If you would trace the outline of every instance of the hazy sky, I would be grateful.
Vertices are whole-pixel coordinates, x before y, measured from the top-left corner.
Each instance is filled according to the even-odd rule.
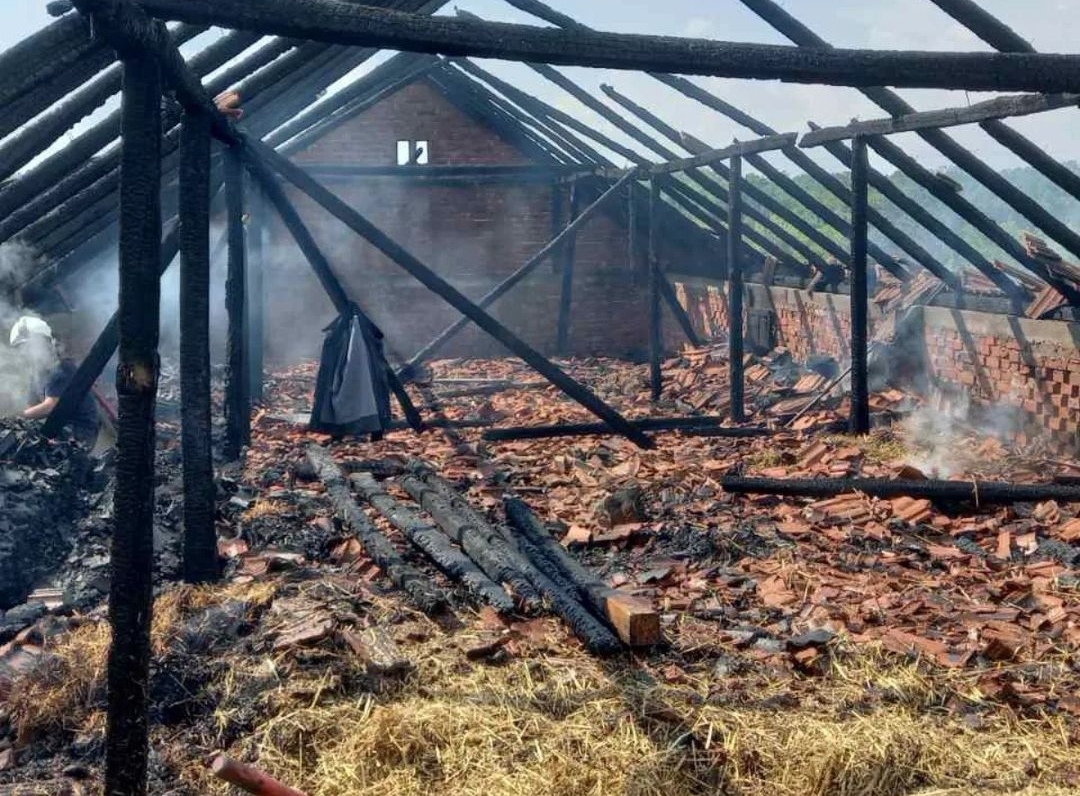
[[[781,0],[782,5],[825,39],[838,46],[930,50],[986,50],[990,49],[927,0]],[[614,31],[694,36],[735,41],[789,43],[736,0],[550,0],[551,5],[595,28]],[[854,89],[789,85],[771,82],[694,78],[719,96],[781,131],[804,131],[808,120],[829,125],[884,115]],[[719,147],[751,133],[640,74],[570,68],[563,70],[591,90],[606,82],[675,125]],[[1077,52],[1074,32],[1080,19],[1080,0],[980,0],[983,5],[1044,52]],[[1080,149],[1074,129],[1080,118],[1076,109],[1066,109],[1010,123],[1062,160],[1080,159]],[[0,49],[4,49],[50,21],[44,10],[45,0],[0,0]],[[484,65],[532,93],[611,132],[609,128],[567,96],[519,64],[490,63]],[[997,167],[1020,165],[1018,160],[974,127],[955,130],[953,135]],[[459,7],[492,19],[542,24],[497,0],[451,0],[443,14]],[[920,110],[964,104],[987,97],[959,92],[907,91],[902,94]],[[909,135],[894,138],[932,167],[941,166],[942,158]],[[839,169],[838,162],[822,161]]]

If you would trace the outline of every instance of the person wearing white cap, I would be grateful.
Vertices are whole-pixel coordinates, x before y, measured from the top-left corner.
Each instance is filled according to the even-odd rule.
[[[43,386],[37,390],[37,402],[23,411],[22,416],[29,419],[44,419],[52,412],[78,368],[72,360],[59,357],[51,328],[44,320],[31,316],[23,316],[18,319],[12,328],[9,337],[10,347],[24,350],[29,361],[39,367],[45,366],[46,376],[43,380]],[[98,435],[98,414],[92,397],[88,392],[73,413],[69,425],[76,439],[88,445],[93,445]]]

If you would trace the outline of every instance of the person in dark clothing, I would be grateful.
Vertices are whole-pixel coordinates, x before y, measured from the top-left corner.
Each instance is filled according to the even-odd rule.
[[[59,357],[51,328],[43,320],[25,315],[17,321],[10,334],[10,343],[13,348],[23,348],[27,351],[29,362],[39,364],[48,363],[49,367],[40,380],[35,403],[23,411],[22,416],[31,419],[43,419],[49,416],[76,372],[77,367],[73,360]],[[92,396],[88,392],[73,413],[68,426],[76,440],[91,448],[98,438],[99,424],[97,409]]]

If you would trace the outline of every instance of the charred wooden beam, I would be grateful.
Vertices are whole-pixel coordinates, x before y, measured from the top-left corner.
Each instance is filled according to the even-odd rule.
[[[964,107],[944,109],[907,114],[900,116],[864,121],[854,121],[848,125],[822,128],[803,135],[799,140],[800,148],[812,148],[831,142],[848,140],[867,135],[886,135],[930,129],[941,129],[987,121],[1042,113],[1067,107],[1076,107],[1080,102],[1080,94],[1026,94],[996,98]]]
[[[633,182],[634,174],[627,174],[618,181],[595,201],[569,222],[565,228],[519,268],[504,279],[476,302],[476,307],[483,311],[511,290],[551,256],[557,253],[564,244],[575,236],[579,230],[593,218],[613,196],[617,196],[624,186]],[[410,358],[405,373],[410,371],[432,356],[460,331],[470,323],[470,318],[466,315],[452,324]]]
[[[852,371],[851,376],[851,406],[850,429],[852,434],[863,435],[870,432],[868,349],[869,321],[868,269],[869,265],[867,250],[868,234],[867,210],[869,203],[867,174],[868,168],[868,155],[865,138],[855,138],[853,145],[852,186],[853,191],[851,254],[852,271],[850,299]]]
[[[845,258],[846,252],[831,238],[786,205],[752,184],[744,181],[743,186],[745,196],[794,228],[808,242],[841,260]],[[601,86],[604,93],[621,107],[658,131],[674,143],[697,155],[715,151],[703,142],[676,131],[654,114],[608,86]],[[847,234],[847,225],[841,218],[782,175],[778,178],[773,174],[768,176],[771,181],[813,213],[843,234]],[[900,279],[907,279],[908,275],[892,256],[876,246],[873,253],[886,268]],[[781,136],[771,134],[758,139],[760,141],[772,141],[783,145],[774,148],[787,150],[793,147],[794,142]],[[730,181],[730,171],[721,161],[714,161],[710,167],[722,178]],[[761,224],[761,213],[744,205],[744,214]],[[750,147],[741,154],[757,163],[765,161]],[[725,191],[716,195],[729,201]],[[650,144],[651,139],[641,139],[643,143]],[[782,240],[790,244],[787,236],[781,236]]]
[[[996,222],[951,188],[943,187],[939,179],[914,158],[888,139],[871,137],[867,141],[868,146],[926,190],[933,196],[1002,249],[1029,271],[1067,296],[1076,295],[1080,300],[1080,291],[1057,278],[1041,263],[1031,256],[1015,238]],[[1015,294],[1017,289],[1013,287],[1010,291]]]
[[[186,110],[204,112],[211,121],[214,136],[229,144],[239,143],[239,139],[233,126],[219,110],[197,76],[185,62],[165,25],[148,14],[131,0],[72,0],[75,7],[84,15],[92,15],[96,33],[119,53],[132,52],[149,55],[157,59],[162,77],[172,90],[176,98]]]
[[[509,588],[524,608],[531,611],[540,607],[543,595],[524,573],[528,565],[495,529],[485,523],[479,525],[455,510],[449,501],[428,486],[417,475],[407,475],[399,479],[399,484],[436,522],[443,530],[478,566],[491,581]]]
[[[490,91],[482,89],[476,81],[468,79],[444,61],[439,69],[433,71],[430,78],[437,86],[460,106],[474,114],[479,121],[495,125],[510,142],[527,153],[534,152],[537,159],[565,165],[577,163],[600,162],[585,150],[577,148],[558,126],[542,118],[538,118],[524,112],[508,100]]]
[[[729,286],[729,373],[730,415],[733,422],[742,423],[746,420],[744,396],[745,385],[744,366],[744,276],[741,256],[742,218],[742,162],[740,157],[734,157],[731,162],[729,184],[728,262]]]
[[[707,431],[718,437],[747,438],[766,436],[770,433],[767,429],[740,427],[726,428],[721,425],[727,418],[711,417],[688,417],[684,418],[645,418],[632,421],[642,432],[678,431],[692,434],[698,431]],[[603,424],[595,423],[584,424],[563,424],[547,426],[529,426],[497,428],[484,432],[483,438],[488,441],[509,441],[611,434],[610,429]]]
[[[678,158],[662,163],[649,165],[642,171],[649,175],[672,174],[709,166],[721,161],[737,157],[779,150],[795,144],[798,136],[795,132],[763,137],[755,140],[743,142],[737,141],[727,147],[707,149],[688,158]]]
[[[555,572],[543,570],[536,565],[536,559],[527,545],[519,545],[520,552],[509,545],[498,530],[461,505],[460,495],[455,502],[417,476],[408,476],[400,482],[414,499],[421,504],[452,537],[461,536],[468,532],[482,534],[488,546],[496,548],[518,567],[517,572],[526,583],[548,603],[592,653],[606,655],[615,654],[623,650],[620,640],[573,595],[568,583]],[[517,586],[511,583],[511,587],[517,592]]]
[[[1007,294],[1022,302],[1024,297],[1018,288],[973,247],[914,200],[901,191],[887,177],[872,169],[870,174],[873,185],[914,220],[962,255]],[[749,129],[759,136],[774,134],[775,130],[752,116],[681,76],[653,72],[651,76],[658,81]],[[782,151],[787,158],[850,207],[851,191],[798,147],[790,147]],[[559,27],[588,30],[584,25],[537,0],[507,0],[511,5]],[[912,240],[871,207],[870,219],[875,226],[922,264],[929,262]],[[837,144],[840,150],[829,150],[847,166],[850,156],[843,157],[844,144]],[[793,29],[792,36],[800,35],[799,29]],[[810,33],[803,28],[801,34]]]
[[[560,252],[561,277],[560,298],[557,320],[556,349],[560,355],[565,355],[568,347],[572,305],[572,298],[576,253],[576,242],[577,238],[576,234],[566,238]],[[570,211],[569,223],[571,226],[581,212],[581,199],[578,182],[573,182],[570,187]]]
[[[184,578],[187,583],[202,583],[216,580],[219,574],[215,514],[216,487],[213,474],[211,427],[210,288],[210,254],[209,243],[210,221],[211,144],[210,121],[202,113],[186,113],[183,121],[181,149],[179,223],[181,265],[180,294],[181,435],[183,466],[183,508],[184,530],[183,556]]]
[[[679,325],[690,344],[695,347],[701,346],[700,339],[685,309],[679,300],[675,288],[666,274],[661,273],[660,290],[661,296]]]
[[[346,292],[328,259],[323,253],[300,216],[298,212],[269,168],[261,161],[257,159],[245,158],[246,165],[253,178],[258,181],[260,189],[278,214],[312,268],[338,313],[344,312],[350,300]]]
[[[936,6],[962,24],[995,49],[1005,52],[1021,52],[1032,53],[1036,52],[1035,48],[1024,38],[973,0],[931,0]]]
[[[212,4],[193,4],[186,0],[141,0],[141,6],[153,16],[355,46],[374,46],[398,50],[580,66],[850,86],[894,85],[898,87],[1047,92],[1069,91],[1080,84],[1080,57],[1068,55],[947,53],[859,50],[811,50],[779,45],[748,44],[655,36],[544,29],[529,26],[425,16],[319,0],[280,0],[272,6],[253,5],[245,0],[218,0]]]
[[[268,167],[259,160],[248,161],[249,171],[259,183],[262,193],[275,208],[289,232],[312,268],[338,313],[344,312],[350,304],[350,299],[330,262],[318,245],[297,211]],[[395,372],[388,364],[384,362],[388,382],[406,417],[407,427],[420,431],[423,425],[419,414]]]
[[[403,86],[416,80],[438,65],[438,59],[423,57],[392,80],[386,81],[382,69],[389,69],[390,65],[375,69],[366,77],[356,80],[332,96],[323,99],[290,120],[265,140],[268,145],[276,149],[284,145],[283,151],[286,155],[309,142],[330,124],[337,121],[346,114],[357,113],[389,96]]]
[[[945,245],[956,252],[1006,294],[1021,304],[1025,303],[1026,296],[1023,291],[974,246],[962,237],[959,233],[898,187],[889,177],[870,167],[868,174],[869,184],[918,224],[926,229]],[[852,163],[852,154],[850,146],[841,142],[825,145],[825,149],[849,169]],[[869,211],[872,216],[876,212],[871,206]]]
[[[0,137],[7,137],[58,102],[77,91],[95,76],[116,62],[115,53],[108,47],[100,46],[62,70],[40,75],[36,87],[3,106],[4,112],[0,116]]]
[[[51,23],[0,54],[0,107],[4,107],[21,97],[36,91],[45,80],[71,67],[82,58],[95,53],[111,60],[112,56],[106,52],[103,43],[93,38],[91,25],[87,19],[73,16]]]
[[[395,586],[405,592],[413,603],[424,612],[437,612],[445,608],[448,602],[445,594],[425,575],[409,564],[382,533],[378,531],[355,502],[344,474],[328,451],[315,445],[308,445],[305,456],[325,487],[336,514],[358,538],[367,554]]]
[[[622,593],[612,588],[585,567],[554,539],[527,504],[518,498],[510,496],[503,502],[507,518],[515,531],[527,538],[552,566],[557,567],[573,585],[579,598],[599,616],[605,618],[615,629],[623,643],[635,648],[653,646],[661,641],[660,616],[647,601]]]
[[[1031,44],[1002,22],[972,0],[931,0],[940,8],[997,50],[1004,52],[1037,52]],[[983,130],[999,143],[1030,164],[1045,176],[1075,198],[1080,198],[1080,177],[1074,171],[1055,159],[1032,141],[1007,125],[990,123],[982,125]]]
[[[687,80],[678,76],[652,74],[658,81],[747,127],[760,136],[775,134],[773,129]],[[941,278],[950,273],[948,269],[908,235],[871,207],[871,221],[883,234],[919,263]],[[782,152],[787,158],[847,206],[851,204],[850,189],[795,146],[783,148]],[[831,211],[779,170],[772,168],[764,158],[751,154],[745,160],[764,174],[778,186],[821,218],[825,218]],[[708,146],[685,133],[679,133],[658,119],[654,126],[672,140],[681,144],[692,152]],[[893,258],[876,246],[872,251],[875,258],[894,273],[899,266]],[[835,214],[831,214],[832,220],[841,219]]]
[[[472,76],[476,77],[512,99],[516,104],[537,116],[543,117],[583,136],[626,158],[629,162],[644,166],[647,162],[641,155],[611,139],[573,116],[542,102],[494,76],[465,59],[455,59],[454,64]],[[718,208],[717,204],[697,191],[690,194],[690,189],[672,179],[673,188],[667,194],[679,208],[706,226],[717,229],[712,218],[703,214],[696,202],[704,201],[711,207]],[[761,250],[778,257],[786,257],[785,252],[772,240],[755,232],[750,238]],[[779,225],[773,224],[767,217],[763,216],[758,222],[773,235],[786,243],[792,242],[797,247],[803,245],[789,236]],[[570,138],[579,147],[584,146],[580,139]]]
[[[112,635],[108,657],[108,696],[105,791],[122,796],[145,796],[149,744],[148,727],[150,632],[152,615],[155,442],[154,419],[159,370],[158,347],[159,332],[161,233],[160,197],[161,81],[158,65],[151,56],[128,54],[123,63],[122,156],[118,331],[120,357],[117,371],[118,433],[109,608]]]
[[[422,551],[450,578],[465,585],[476,597],[492,606],[498,613],[509,614],[515,610],[514,601],[501,586],[486,575],[475,562],[453,545],[445,533],[421,518],[417,512],[393,499],[369,473],[357,473],[350,476],[349,480],[354,490],[406,537],[416,547]]]
[[[89,163],[92,159],[116,140],[120,132],[121,111],[116,111],[38,164],[31,170],[0,190],[0,219],[33,202],[36,206],[33,212],[40,216],[56,205],[42,205],[33,201],[42,194],[60,186],[85,168],[93,179],[69,182],[64,193],[58,193],[62,201],[72,196],[71,187],[81,190],[106,173],[115,169],[119,158],[119,153],[103,156],[100,163]],[[235,47],[249,38],[246,34],[237,34],[228,38],[228,43],[209,48],[193,57],[190,68],[196,76],[206,75],[218,68],[244,49]],[[163,127],[169,131],[179,124],[181,111],[173,102],[165,107]],[[178,131],[164,152],[170,155],[179,145]],[[5,219],[4,232],[10,236],[10,226]],[[29,215],[27,223],[37,217]]]
[[[244,222],[244,191],[243,168],[239,156],[227,152],[225,162],[226,220],[228,235],[228,259],[225,300],[228,318],[227,347],[227,371],[225,395],[225,412],[226,422],[225,457],[231,460],[239,458],[242,448],[250,443],[250,420],[251,410],[247,364],[245,319],[247,314],[246,277],[247,270]]]
[[[674,152],[614,111],[560,72],[544,64],[528,64],[532,69],[632,138],[650,149],[661,157],[671,160],[677,159]],[[749,186],[748,193],[756,202],[796,228],[816,247],[839,258],[846,255],[837,244],[782,204],[766,193]],[[790,247],[811,261],[818,256],[803,242],[791,236],[767,214],[747,207],[746,214]],[[728,195],[725,187],[698,169],[692,169],[685,174],[691,181],[721,202],[728,202]],[[648,161],[637,153],[632,153],[630,160],[644,169],[650,167]],[[695,199],[711,207],[716,203],[695,190]],[[712,168],[726,178],[726,170],[723,165],[714,162]],[[717,212],[726,215],[719,207]],[[674,179],[669,184],[678,184]]]
[[[995,505],[1053,500],[1063,503],[1080,502],[1080,487],[1055,484],[1018,484],[1001,482],[928,480],[854,479],[779,479],[740,477],[725,477],[720,480],[724,490],[733,493],[766,494],[791,497],[826,498],[849,493],[862,493],[868,496],[886,499],[906,497],[945,502],[964,502],[979,505]]]
[[[359,178],[366,177],[393,177],[405,179],[500,176],[519,177],[535,177],[549,180],[556,177],[582,177],[606,174],[604,170],[594,166],[578,164],[558,164],[554,163],[515,165],[497,164],[466,164],[436,165],[422,164],[398,166],[365,166],[342,164],[305,163],[305,169],[318,176]]]
[[[246,345],[248,372],[248,387],[250,399],[253,403],[261,403],[263,399],[264,363],[265,300],[264,275],[265,262],[264,249],[264,233],[267,228],[266,213],[268,206],[261,192],[254,186],[250,184],[248,198],[249,215],[247,253],[247,269],[246,274],[247,294],[245,326],[247,332]]]
[[[1080,235],[1074,232],[1005,178],[941,130],[917,130],[920,137],[973,177],[1003,201],[1073,253],[1080,257]],[[740,0],[747,6],[802,48],[815,52],[836,52],[831,46],[784,10],[773,0]],[[1008,239],[1008,245],[998,243],[1024,266],[1057,289],[1073,304],[1080,302],[1080,291],[1067,282],[1058,278],[1035,259],[1027,256],[1011,237],[994,225],[995,235]],[[913,113],[915,109],[894,92],[880,86],[899,84],[883,81],[876,86],[865,84],[862,93],[889,114],[898,116]],[[882,146],[893,146],[883,139],[871,139],[871,146],[880,153]],[[1059,91],[1068,92],[1077,88],[1064,86]],[[999,125],[1003,123],[994,121],[983,125]],[[1022,256],[1016,257],[1018,247]],[[1056,93],[1057,89],[1044,93]]]
[[[102,106],[121,89],[121,71],[118,65],[108,69],[105,73],[80,90],[22,128],[0,146],[0,180],[5,180],[47,149],[76,124]],[[206,29],[200,26],[184,25],[172,33],[178,45],[195,38]],[[245,41],[245,48],[259,39],[256,34],[234,33],[224,38],[233,41]],[[224,39],[214,43],[212,47],[222,47]]]
[[[661,399],[663,388],[663,380],[661,364],[663,353],[662,309],[660,291],[661,274],[658,249],[659,225],[659,217],[658,206],[662,200],[660,184],[655,177],[650,180],[648,220],[649,312],[649,338],[651,398],[654,403]]]

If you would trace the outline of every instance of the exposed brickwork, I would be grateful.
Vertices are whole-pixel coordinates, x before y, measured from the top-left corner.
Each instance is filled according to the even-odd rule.
[[[524,165],[530,162],[523,154],[490,130],[478,123],[452,103],[429,80],[419,80],[402,88],[389,97],[333,129],[293,158],[298,162],[361,165],[393,165],[397,163],[397,140],[429,141],[429,163],[433,165],[494,164]]]
[[[776,314],[778,344],[787,347],[798,361],[803,361],[815,354],[834,356],[843,361],[849,356],[850,316],[846,297],[818,294],[816,298],[802,291],[777,288],[767,292],[759,286],[748,286],[746,306],[755,308],[771,307]],[[698,283],[680,285],[680,298],[699,332],[708,337],[724,336],[728,327],[726,284],[720,283],[710,284]]]
[[[938,386],[958,388],[968,395],[974,405],[994,415],[1001,426],[1017,432],[1024,438],[1048,431],[1054,440],[1069,448],[1075,448],[1078,442],[1077,430],[1080,425],[1080,356],[1075,343],[1060,334],[1070,330],[1071,324],[1058,321],[1024,322],[996,318],[991,329],[978,322],[980,313],[951,312],[948,323],[940,323],[943,312],[927,317],[924,327],[928,372]],[[1051,333],[1050,339],[1038,336],[1043,329]]]
[[[1066,449],[1077,450],[1080,421],[1080,326],[1060,321],[1026,321],[983,313],[926,308],[914,333],[919,334],[926,374],[932,387],[969,397],[978,414],[1019,440],[1040,436],[1048,437]],[[847,296],[812,295],[803,291],[775,288],[767,292],[759,286],[750,286],[747,293],[760,303],[770,300],[777,316],[779,341],[801,362],[814,354],[826,354],[845,362],[849,355],[850,321]],[[680,298],[701,334],[713,337],[727,334],[726,285],[697,283],[679,285]]]
[[[405,248],[474,300],[522,265],[552,238],[552,190],[569,191],[542,183],[440,185],[373,179],[334,179],[327,184]],[[326,164],[394,165],[397,140],[429,140],[431,164],[523,164],[531,161],[496,134],[461,111],[428,82],[421,79],[337,127],[294,158],[299,162]],[[647,349],[648,288],[634,275],[628,261],[626,231],[613,215],[600,214],[581,231],[577,239],[569,354],[639,355]],[[389,349],[409,355],[460,316],[457,312],[303,196],[290,194],[348,290],[386,332]],[[273,362],[317,352],[321,325],[334,315],[331,307],[280,223],[272,222],[272,262],[267,274],[268,316],[279,329],[270,331],[266,353]],[[493,315],[546,354],[555,353],[561,274],[549,261],[491,308]],[[504,355],[505,350],[471,326],[442,351],[447,357]],[[665,337],[672,345],[680,344],[670,321]]]

